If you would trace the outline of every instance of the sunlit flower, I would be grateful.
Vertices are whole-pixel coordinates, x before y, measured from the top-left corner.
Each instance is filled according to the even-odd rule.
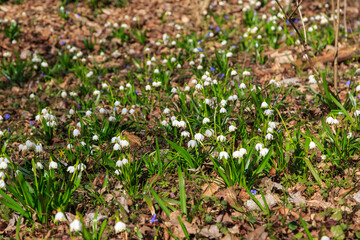
[[[264,157],[268,154],[269,150],[266,148],[262,148],[260,151],[260,156]]]
[[[203,124],[209,123],[210,121],[210,119],[208,118],[204,118],[203,120]]]
[[[56,162],[52,161],[51,161],[49,165],[49,169],[57,169],[58,168],[58,164]]]
[[[214,134],[214,130],[213,129],[209,129],[205,131],[205,136],[210,137]]]
[[[54,222],[56,223],[57,222],[61,222],[66,221],[66,218],[63,212],[62,213],[60,209],[59,209],[54,218]]]
[[[194,137],[196,139],[194,140],[200,141],[200,142],[204,140],[204,136],[200,133],[196,133]]]
[[[189,137],[190,135],[191,134],[187,131],[183,131],[182,133],[181,131],[181,137]]]
[[[228,159],[229,158],[229,154],[227,152],[223,151],[221,153],[220,151],[218,158],[220,159],[224,159],[222,158]]]
[[[260,151],[262,148],[263,150],[264,145],[261,143],[257,143],[255,146],[255,150]]]
[[[76,137],[80,135],[80,131],[78,129],[74,129],[73,133],[74,137]]]
[[[99,140],[99,137],[96,135],[95,134],[92,138],[93,141],[95,141]]]
[[[263,101],[265,102],[262,102],[261,107],[262,108],[267,108],[270,106],[266,103],[268,102]]]
[[[114,227],[115,233],[118,233],[123,231],[126,230],[126,224],[120,221],[118,221],[115,225]]]
[[[219,112],[222,113],[226,113],[228,111],[224,108],[221,108]]]
[[[2,179],[0,179],[0,189],[5,189],[6,188],[6,184],[4,180]]]
[[[76,232],[81,231],[82,227],[82,225],[80,221],[79,222],[79,218],[76,214],[76,216],[74,220],[74,221],[71,222],[70,227],[70,231],[72,232]]]
[[[74,166],[70,166],[67,168],[67,172],[72,173],[76,172],[75,171],[75,167]]]
[[[232,125],[230,125],[229,128],[229,132],[232,132],[236,130],[238,128],[236,126]]]
[[[317,147],[316,146],[315,142],[311,141],[309,144],[309,149],[313,149]]]
[[[272,109],[267,109],[264,111],[264,115],[268,116],[272,116],[274,112],[274,110]]]
[[[197,146],[197,141],[193,140],[190,140],[188,143],[188,148],[193,148]]]
[[[219,142],[223,142],[226,141],[226,137],[222,135],[219,135],[217,138],[218,143]]]
[[[36,164],[36,168],[39,169],[43,169],[43,166],[41,162],[37,162]]]
[[[264,137],[268,140],[273,140],[273,135],[270,133],[269,133]]]

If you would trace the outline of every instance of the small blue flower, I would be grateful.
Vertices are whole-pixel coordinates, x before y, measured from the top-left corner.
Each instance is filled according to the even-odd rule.
[[[118,110],[116,109],[118,108],[114,107],[114,111]]]
[[[10,117],[9,113],[8,115],[7,113],[4,118],[6,120],[8,120]]]
[[[224,15],[224,18],[227,19],[228,19],[228,15]]]
[[[98,79],[101,78],[101,75],[98,75],[97,77]]]
[[[299,22],[299,19],[296,19],[292,22],[297,23]]]
[[[218,27],[217,26],[216,31],[220,32],[218,31],[221,31],[220,27]]]
[[[136,95],[139,95],[139,92],[137,90],[135,91]]]
[[[220,76],[220,78],[223,78],[225,75],[223,72]]]
[[[34,125],[34,122],[32,121],[30,121],[30,125]]]
[[[41,73],[41,76],[44,77],[45,75],[45,73]]]
[[[92,111],[92,108],[90,108],[90,111]]]
[[[347,30],[350,34],[352,32],[350,27],[349,26]]]
[[[78,104],[78,108],[81,108],[81,104]]]
[[[148,81],[149,82],[151,83],[152,82],[152,78],[149,78]]]
[[[198,48],[199,52],[203,52],[203,49],[199,47]]]
[[[290,23],[289,20],[286,20],[286,24],[289,24]]]
[[[215,68],[211,66],[210,71],[215,72],[216,69]]]
[[[349,79],[346,83],[346,86],[349,86],[351,82]]]
[[[11,131],[10,127],[6,130],[9,132]]]
[[[253,193],[253,195],[257,194],[257,190],[254,190],[254,189],[250,191],[252,195]]]
[[[158,219],[156,219],[156,214],[154,214],[151,220],[148,221],[151,223],[151,224],[158,221]]]
[[[293,36],[295,34],[292,32],[290,32],[290,36]]]
[[[60,45],[65,45],[66,43],[66,41],[62,40],[60,41]]]
[[[211,30],[214,28],[211,24],[209,27],[210,31]]]

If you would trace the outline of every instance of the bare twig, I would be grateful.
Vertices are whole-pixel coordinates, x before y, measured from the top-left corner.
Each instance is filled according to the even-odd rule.
[[[297,10],[298,9],[299,14],[302,24],[304,32],[304,41],[307,46],[307,39],[306,30],[302,16],[302,14],[300,9],[298,6]],[[300,6],[302,2],[301,0],[299,4],[297,0],[297,5]]]
[[[337,92],[338,78],[338,49],[339,31],[340,13],[340,0],[337,0],[337,11],[336,20],[335,37],[335,48],[334,65],[334,87]]]
[[[304,39],[301,35],[299,31],[295,25],[294,24],[292,20],[292,19],[289,18],[281,5],[278,0],[275,0],[280,8],[285,17],[285,18],[291,25],[295,31],[299,38],[303,46],[305,54],[305,57],[306,59],[309,63],[314,72],[318,75],[318,72],[313,64],[311,59],[309,55],[308,46]],[[297,10],[300,5],[297,5],[296,8]],[[302,2],[301,0],[300,4]]]
[[[347,40],[347,23],[346,18],[347,4],[347,0],[344,0],[344,21],[345,35],[345,40]]]

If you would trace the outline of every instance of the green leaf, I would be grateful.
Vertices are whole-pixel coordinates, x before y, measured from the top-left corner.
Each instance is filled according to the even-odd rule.
[[[335,239],[340,240],[345,239],[345,235],[343,231],[343,230],[340,225],[335,225],[337,226],[332,226],[331,228],[331,232],[334,238]]]
[[[171,212],[167,207],[165,203],[157,194],[152,187],[151,189],[150,187],[150,191],[155,199],[166,214],[169,217],[171,213]]]
[[[181,209],[184,214],[187,214],[186,198],[185,185],[184,178],[180,167],[178,167],[179,182],[180,200]]]

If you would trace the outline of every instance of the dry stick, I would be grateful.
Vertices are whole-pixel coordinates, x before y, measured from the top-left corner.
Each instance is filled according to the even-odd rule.
[[[344,0],[344,21],[345,35],[345,39],[347,42],[347,23],[346,18],[347,4],[347,0]]]
[[[338,79],[338,51],[339,27],[340,18],[339,14],[340,10],[340,0],[337,0],[337,14],[336,18],[335,39],[335,48],[334,65],[334,86],[336,91],[337,91]]]
[[[292,18],[293,14],[297,11],[302,3],[303,0],[301,0],[299,4],[297,0],[297,6],[296,7],[289,16],[289,18]]]
[[[304,41],[306,45],[307,43],[307,39],[306,30],[302,16],[302,14],[300,9],[298,6],[297,10],[298,9],[299,14],[302,24],[304,32]],[[297,3],[300,7],[300,5],[302,2],[301,0],[299,4],[297,0]]]
[[[296,32],[303,46],[305,52],[305,56],[306,60],[308,60],[309,63],[314,72],[318,75],[318,72],[315,68],[315,67],[312,62],[311,58],[309,57],[309,53],[307,47],[308,46],[307,43],[306,43],[298,30],[291,19],[289,19],[286,13],[283,8],[278,1],[279,0],[275,0],[280,8],[284,15],[286,20],[288,20]],[[296,9],[300,6],[298,5],[297,5]]]

